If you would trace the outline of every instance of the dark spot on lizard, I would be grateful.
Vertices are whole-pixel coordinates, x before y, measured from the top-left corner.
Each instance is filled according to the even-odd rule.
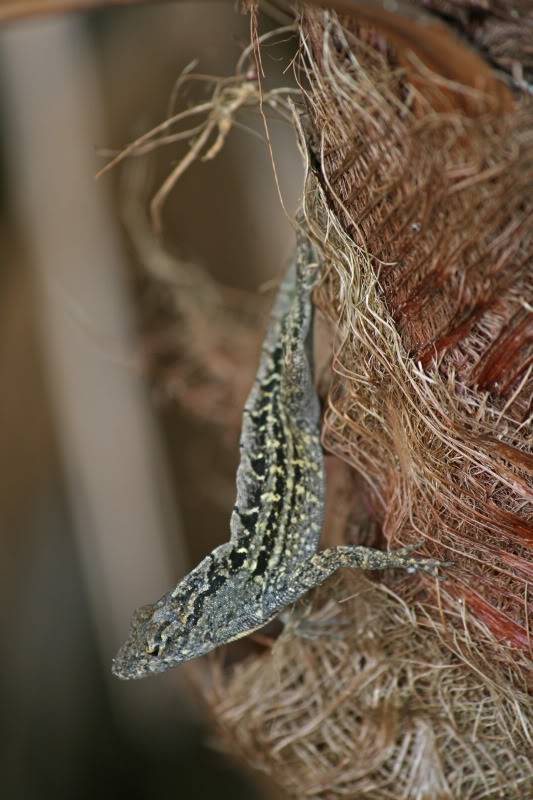
[[[247,512],[241,511],[236,505],[233,510],[238,516],[244,529],[245,529],[247,535],[239,537],[239,546],[245,545],[255,530],[255,527],[257,523],[259,514],[259,510],[251,510]],[[259,501],[259,493],[255,498],[257,503]]]
[[[246,558],[246,552],[239,552],[236,550],[232,550],[229,556],[230,566],[230,571],[233,572],[237,571],[243,564]]]
[[[265,548],[259,554],[256,566],[253,572],[253,576],[261,576],[265,574],[267,569],[270,555]]]
[[[263,478],[266,472],[266,460],[264,454],[259,454],[250,457],[250,465],[255,474],[259,478]]]
[[[209,567],[206,577],[206,581],[207,585],[205,589],[197,595],[194,601],[191,615],[187,622],[188,627],[192,627],[198,620],[201,616],[202,611],[206,598],[216,593],[227,581],[227,577],[219,572],[217,573],[219,566],[214,558]]]

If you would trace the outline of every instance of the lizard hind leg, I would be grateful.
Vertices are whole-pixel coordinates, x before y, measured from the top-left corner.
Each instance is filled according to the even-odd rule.
[[[447,566],[451,562],[440,562],[434,559],[413,557],[412,552],[419,547],[420,543],[389,552],[366,547],[345,545],[320,551],[301,564],[290,577],[290,584],[287,589],[288,602],[292,602],[300,597],[311,588],[322,583],[338,569],[342,567],[355,568],[369,570],[398,569],[404,569],[411,573],[421,571],[437,576],[437,571],[440,566]]]

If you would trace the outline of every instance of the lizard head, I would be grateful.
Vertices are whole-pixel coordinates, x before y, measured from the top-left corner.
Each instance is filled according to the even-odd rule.
[[[168,593],[155,604],[143,606],[133,613],[129,636],[113,661],[112,671],[115,676],[122,679],[134,679],[165,671],[184,661],[201,656],[218,646],[243,636],[268,622],[259,615],[250,614],[250,604],[246,602],[242,588],[240,592],[232,584],[231,580],[215,588],[216,584],[195,594],[185,603],[179,592]]]
[[[129,635],[127,639],[113,660],[112,673],[117,677],[123,679],[130,679],[142,677],[162,670],[160,665],[158,669],[158,650],[156,643],[158,636],[158,627],[154,618],[158,603],[139,607],[133,614]]]

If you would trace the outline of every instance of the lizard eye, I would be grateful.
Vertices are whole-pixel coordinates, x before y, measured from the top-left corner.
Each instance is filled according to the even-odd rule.
[[[170,621],[163,621],[149,639],[145,648],[145,652],[148,654],[156,657],[160,655],[160,650],[164,648],[167,637],[164,636],[164,631],[171,625]]]
[[[146,646],[145,651],[148,655],[158,656],[159,654],[161,643],[151,642]]]

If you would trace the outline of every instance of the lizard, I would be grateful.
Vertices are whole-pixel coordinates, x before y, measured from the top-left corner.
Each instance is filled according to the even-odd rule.
[[[370,569],[406,568],[409,572],[424,571],[436,575],[441,562],[411,556],[418,544],[388,552],[351,544],[318,550],[324,514],[325,490],[324,463],[320,437],[320,404],[313,380],[313,290],[321,272],[310,240],[299,230],[296,255],[279,288],[261,353],[256,379],[244,407],[237,478],[237,496],[230,523],[230,540],[219,546],[156,603],[140,607],[133,615],[129,636],[113,661],[112,674],[123,679],[137,678],[164,671],[262,627],[291,604],[342,567]]]

